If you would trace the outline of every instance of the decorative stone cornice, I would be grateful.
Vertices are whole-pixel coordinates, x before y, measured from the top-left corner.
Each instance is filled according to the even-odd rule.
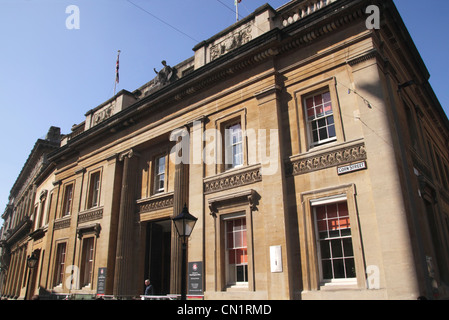
[[[69,217],[64,217],[59,219],[54,222],[54,230],[61,230],[59,229],[69,228],[71,224],[71,216],[67,216]]]
[[[357,161],[366,160],[367,156],[364,142],[356,145],[344,147],[339,149],[317,155],[311,156],[301,159],[291,160],[287,165],[287,174],[295,176],[333,167]]]
[[[158,196],[153,198],[149,198],[140,200],[137,201],[137,211],[139,214],[156,211],[157,210],[173,207],[174,196],[173,193],[169,193],[171,194],[166,194],[162,196]]]
[[[9,246],[10,245],[11,245],[23,237],[29,232],[31,227],[32,227],[32,222],[29,217],[27,217],[21,221],[14,229],[11,229],[7,230],[6,235],[6,240]]]
[[[262,177],[261,173],[260,166],[255,167],[257,168],[252,167],[243,171],[240,170],[238,171],[217,177],[209,178],[205,179],[204,184],[204,193],[209,194],[238,187],[250,184],[261,181]]]
[[[103,216],[103,208],[96,208],[83,212],[78,215],[78,223],[82,223],[90,221],[97,220],[101,219]]]
[[[34,231],[29,234],[29,237],[35,241],[36,241],[42,238],[45,234],[47,230],[42,228],[40,228]]]
[[[296,22],[317,11],[324,7],[329,5],[339,0],[308,0],[299,3],[281,15],[282,25],[285,27]]]
[[[293,21],[295,19],[288,17],[286,21],[292,21],[287,23],[287,27],[283,30],[288,33],[295,34],[289,40],[285,41],[278,51],[282,53],[292,50],[304,45],[308,45],[309,43],[338,30],[347,25],[365,17],[364,11],[360,8],[349,9],[345,7],[342,2],[342,7],[341,7],[330,14],[325,12],[327,10],[323,10],[323,15],[326,16],[326,20],[321,20],[318,15],[314,20],[312,12],[314,14],[316,10],[305,15],[300,19]],[[299,32],[294,31],[303,23],[313,23],[304,28],[299,28]],[[348,9],[348,12],[342,14],[337,11]],[[305,18],[312,19],[307,22]],[[317,23],[313,24],[315,19]],[[304,19],[304,22],[300,22]]]
[[[351,66],[353,66],[366,61],[377,58],[381,59],[381,57],[377,49],[373,49],[371,50],[353,58],[352,59],[347,61],[347,63]]]

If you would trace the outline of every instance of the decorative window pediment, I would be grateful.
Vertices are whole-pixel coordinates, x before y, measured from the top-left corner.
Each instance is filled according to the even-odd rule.
[[[97,237],[99,236],[101,229],[101,225],[98,223],[89,225],[83,226],[81,226],[77,228],[77,234],[80,239],[84,236],[89,234],[93,234]]]
[[[237,205],[243,205],[247,204],[252,211],[255,211],[259,196],[255,190],[251,189],[243,191],[229,194],[218,197],[212,198],[208,200],[210,210],[210,214],[215,217],[218,212],[220,207],[231,207]]]

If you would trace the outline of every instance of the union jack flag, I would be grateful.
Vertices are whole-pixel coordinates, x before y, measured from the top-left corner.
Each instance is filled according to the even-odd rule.
[[[119,83],[119,59],[120,51],[119,49],[118,53],[116,65],[116,83]]]

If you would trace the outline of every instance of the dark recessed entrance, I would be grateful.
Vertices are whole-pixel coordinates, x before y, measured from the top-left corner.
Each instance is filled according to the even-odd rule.
[[[170,293],[170,275],[171,241],[171,219],[147,223],[146,234],[146,246],[145,269],[145,279],[150,279],[151,283],[153,286],[155,295],[166,295]]]

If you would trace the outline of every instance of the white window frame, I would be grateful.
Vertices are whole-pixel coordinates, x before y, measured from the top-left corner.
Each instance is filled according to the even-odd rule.
[[[166,166],[167,164],[166,155],[161,155],[163,156],[158,156],[154,158],[154,187],[153,189],[155,194],[163,193],[165,191],[166,181]],[[160,161],[162,158],[164,162],[162,171],[160,171],[161,168]],[[160,182],[163,181],[163,185],[164,186],[160,187]]]
[[[93,276],[94,261],[95,253],[95,237],[88,237],[83,239],[82,252],[82,280],[81,287],[87,287],[91,285]],[[87,245],[91,244],[91,246]]]
[[[307,95],[303,97],[304,113],[306,123],[308,135],[309,145],[311,148],[332,142],[337,141],[337,132],[335,115],[335,109],[334,104],[332,100],[332,94],[328,87],[321,90]],[[309,119],[308,112],[307,100],[315,97],[319,95],[324,96],[322,95],[328,93],[330,101],[331,107],[331,113],[327,114],[324,109],[324,101],[322,105],[323,109],[323,115],[318,116],[316,113],[313,119]],[[324,120],[327,124],[325,126],[320,128],[326,128],[329,137],[329,128],[333,126],[334,134],[333,136],[322,140],[320,140],[319,133],[318,124],[320,120]],[[318,139],[316,142],[314,139],[314,134],[313,123],[317,123],[317,135]],[[328,119],[332,117],[333,121],[332,125],[327,123]],[[313,109],[316,111],[316,108]]]
[[[67,251],[67,243],[65,242],[61,242],[56,245],[55,267],[54,276],[54,287],[57,287],[62,286],[64,280],[65,268],[65,262]]]
[[[225,134],[225,169],[228,170],[236,168],[243,166],[244,162],[244,156],[243,133],[242,124],[240,120],[227,126],[226,125]],[[237,152],[237,148],[241,148],[239,152]],[[235,161],[238,156],[239,161]]]
[[[101,176],[101,171],[97,171],[92,173],[91,172],[90,179],[89,191],[88,198],[89,196],[88,203],[88,209],[98,207],[100,204],[100,196]]]
[[[62,217],[70,216],[71,214],[73,203],[74,183],[70,183],[66,185],[65,184],[64,191],[63,206]],[[69,189],[70,187],[70,191]]]
[[[347,205],[347,195],[337,195],[333,196],[317,199],[310,200],[310,204],[313,215],[313,222],[315,230],[316,239],[317,257],[317,262],[319,271],[320,279],[320,283],[325,286],[340,285],[357,285],[357,274],[351,278],[340,278],[324,279],[322,267],[322,261],[320,241],[328,241],[337,240],[345,238],[351,238],[351,242],[353,254],[352,259],[354,259],[354,266],[356,265],[354,248],[351,219],[350,218],[350,222],[351,236],[342,236],[333,238],[329,238],[330,240],[325,239],[323,240],[319,238],[319,233],[316,212],[316,208],[322,206],[341,203],[346,202]],[[334,260],[331,253],[330,261]],[[349,207],[348,210],[348,217],[350,217],[349,212]],[[342,247],[342,251],[344,251],[343,246]],[[333,267],[333,262],[331,264]]]
[[[230,274],[231,270],[231,265],[229,261],[229,250],[240,249],[246,249],[247,260],[249,258],[248,253],[248,242],[246,242],[246,246],[228,248],[228,237],[227,222],[237,220],[245,219],[245,225],[246,241],[248,241],[248,227],[247,218],[245,213],[241,213],[239,214],[234,214],[223,216],[222,219],[224,225],[225,257],[225,263],[226,283],[227,287],[248,287],[248,279],[249,275],[248,272],[249,264],[248,260],[244,263],[236,264],[238,263],[233,264],[234,268],[233,270],[234,274],[232,279]],[[246,266],[246,272],[243,273],[247,275],[245,281],[237,281],[237,266]],[[233,232],[233,237],[235,236],[236,232]],[[235,244],[235,237],[233,240],[233,244]]]

